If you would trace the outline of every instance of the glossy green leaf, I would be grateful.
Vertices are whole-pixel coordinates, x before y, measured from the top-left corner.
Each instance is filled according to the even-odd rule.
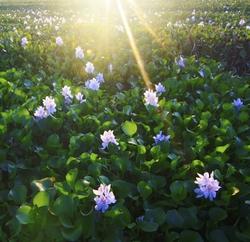
[[[42,192],[38,192],[33,199],[33,204],[37,206],[38,207],[49,206],[50,198],[48,192],[44,191],[40,191]]]
[[[137,131],[137,126],[135,122],[131,121],[125,121],[122,125],[122,129],[125,134],[129,136],[133,136]]]

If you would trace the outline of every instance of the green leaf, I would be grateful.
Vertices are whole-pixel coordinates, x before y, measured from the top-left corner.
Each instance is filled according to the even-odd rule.
[[[213,207],[215,208],[211,208],[209,211],[209,215],[211,220],[215,222],[218,222],[224,220],[227,216],[227,214],[225,210],[221,208],[217,207]]]
[[[21,224],[28,224],[33,222],[32,209],[30,206],[26,205],[23,205],[17,210],[16,217]]]
[[[137,188],[139,192],[143,198],[143,199],[147,199],[151,194],[152,192],[152,188],[145,182],[144,181],[140,181],[137,185]]]
[[[14,237],[18,235],[21,231],[21,223],[14,217],[9,221],[7,223],[8,230],[11,234],[11,237]],[[1,240],[1,235],[0,238]],[[6,239],[5,241],[7,241]]]
[[[191,207],[189,208],[179,208],[178,210],[181,216],[183,217],[184,221],[184,227],[187,228],[198,229],[202,226],[202,222],[198,220],[197,215],[197,208],[195,207]]]
[[[229,242],[229,241],[226,236],[224,232],[221,230],[217,229],[212,231],[209,233],[209,241],[212,242]]]
[[[40,180],[33,180],[31,184],[35,189],[40,191],[44,191],[53,186],[53,184],[54,178],[46,177],[48,178],[44,178]]]
[[[58,216],[67,216],[72,218],[74,213],[75,213],[76,207],[76,205],[72,197],[63,195],[60,195],[55,201],[53,205],[53,212]]]
[[[157,223],[153,222],[145,221],[140,221],[142,222],[138,222],[138,225],[143,231],[148,232],[154,232],[158,230],[159,225]]]
[[[183,242],[204,242],[204,241],[200,235],[200,234],[194,231],[189,230],[186,230],[182,231],[180,235],[180,240],[178,241]]]
[[[229,148],[230,144],[225,144],[227,145],[221,146],[216,147],[216,151],[220,153],[223,153]]]
[[[131,222],[131,217],[129,212],[127,208],[119,204],[118,204],[114,206],[109,210],[105,213],[105,217],[113,218],[111,219],[114,221],[116,222],[114,223],[118,223],[123,226],[127,227]]]
[[[166,214],[163,209],[159,208],[155,208],[153,209],[146,209],[145,216],[145,220],[148,221],[155,222],[159,225],[161,225],[165,222],[166,218]]]
[[[180,214],[176,209],[172,209],[174,210],[169,210],[166,215],[166,219],[167,223],[173,227],[176,227],[181,228],[183,226],[184,220],[182,216]]]
[[[135,122],[131,121],[125,121],[122,125],[122,129],[125,134],[129,136],[133,136],[137,131],[137,126]]]
[[[138,154],[145,154],[146,152],[146,147],[142,145],[138,145],[137,148],[138,150]]]
[[[204,167],[204,163],[200,160],[193,160],[191,164],[192,167],[198,167],[196,166]]]
[[[185,199],[187,195],[187,191],[185,185],[183,181],[174,181],[170,186],[171,195],[174,200],[176,201],[180,201]]]
[[[40,193],[39,191],[33,199],[33,204],[37,206],[38,207],[40,207],[49,206],[49,202],[50,200],[48,192],[44,191],[41,191]]]
[[[16,203],[21,204],[25,202],[26,201],[27,191],[26,187],[23,185],[15,185],[13,189],[11,189],[9,193],[9,197],[15,201]]]
[[[51,150],[55,150],[59,148],[60,148],[60,139],[58,135],[57,134],[53,134],[49,136],[47,140],[47,147]]]
[[[78,174],[78,170],[76,167],[75,169],[71,169],[66,175],[66,180],[69,185],[73,188]]]
[[[61,232],[65,240],[66,239],[68,241],[73,241],[73,242],[78,240],[82,233],[82,227],[81,223],[78,223],[75,227],[71,229],[70,227],[69,229],[65,228],[61,229]]]

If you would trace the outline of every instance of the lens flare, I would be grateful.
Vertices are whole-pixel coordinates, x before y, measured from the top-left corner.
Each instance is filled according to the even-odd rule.
[[[119,13],[124,27],[129,40],[129,43],[131,47],[135,58],[140,72],[142,76],[144,82],[148,89],[149,88],[153,85],[152,84],[148,74],[145,69],[143,60],[140,53],[135,41],[134,37],[128,22],[124,9],[120,0],[118,0],[116,1]]]

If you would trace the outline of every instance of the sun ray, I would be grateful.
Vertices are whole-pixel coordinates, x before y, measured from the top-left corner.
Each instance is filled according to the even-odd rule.
[[[131,30],[126,16],[122,5],[120,0],[117,0],[116,2],[117,4],[119,13],[121,17],[126,33],[128,37],[129,41],[131,47],[135,58],[138,65],[139,70],[142,76],[144,82],[148,89],[149,88],[153,85],[152,84],[148,74],[145,69],[143,60],[140,53],[138,48],[135,42],[134,37]]]
[[[164,47],[164,45],[161,40],[156,33],[145,20],[143,16],[143,12],[139,9],[138,5],[136,4],[134,0],[128,0],[129,4],[130,4],[133,11],[139,19],[147,31],[150,33],[157,43],[161,45],[161,47]]]

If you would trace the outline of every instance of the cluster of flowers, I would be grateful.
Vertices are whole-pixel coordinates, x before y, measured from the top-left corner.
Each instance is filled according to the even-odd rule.
[[[34,113],[34,117],[39,120],[46,118],[50,116],[56,112],[56,103],[54,98],[50,97],[47,96],[44,100],[43,98],[43,106],[40,106],[36,109]],[[71,90],[71,88],[67,86],[64,86],[62,89],[61,94],[63,95],[65,102],[65,104],[68,104],[72,103],[73,97]],[[80,92],[78,92],[75,96],[76,100],[82,103],[86,101],[87,100],[83,98],[83,94]]]
[[[203,197],[212,201],[216,198],[217,193],[221,187],[218,180],[214,179],[214,172],[209,173],[205,172],[203,175],[199,174],[194,183],[198,184],[198,188],[195,188],[194,191],[197,195],[196,196],[197,198],[201,198]],[[95,204],[96,202],[95,208],[97,211],[101,211],[103,213],[108,209],[110,205],[116,203],[116,199],[114,194],[111,190],[111,185],[109,185],[101,184],[98,190],[93,190],[93,193],[97,196],[94,198]],[[140,216],[140,221],[142,221],[144,216]]]
[[[98,89],[99,91],[100,86],[104,81],[104,77],[102,73],[98,73],[96,77],[86,81],[85,84],[86,88],[97,91]],[[94,64],[88,61],[84,67],[85,72],[88,74],[94,74],[95,70]],[[84,57],[84,53],[83,49],[79,46],[75,48],[75,58],[79,59],[83,59]],[[63,39],[59,36],[57,36],[55,41],[57,46],[63,46],[64,44]],[[24,47],[28,44],[28,41],[26,37],[23,37],[21,40],[21,46]],[[112,64],[109,64],[108,68],[111,73],[113,68]]]
[[[71,104],[72,102],[73,96],[71,92],[71,88],[68,86],[64,86],[62,89],[61,94],[63,95],[65,102],[65,104]],[[82,103],[86,101],[86,99],[83,99],[83,94],[80,92],[78,92],[75,96],[76,100],[80,102],[81,103]]]
[[[100,86],[104,81],[104,77],[102,73],[98,73],[96,77],[86,81],[85,83],[85,87],[87,88],[95,91],[99,90]],[[85,72],[88,74],[94,74],[95,70],[94,64],[90,62],[87,62],[84,68]],[[79,45],[76,49],[75,47],[75,57],[78,59],[82,59],[84,58],[84,54],[83,50]],[[63,41],[61,37],[57,37],[56,39],[56,43],[58,46],[62,46],[63,45]]]
[[[159,97],[162,93],[166,92],[166,90],[164,86],[160,83],[159,83],[155,85],[155,89],[156,91],[151,90],[151,89],[146,90],[144,93],[144,100],[146,105],[150,105],[156,107],[158,107],[159,106],[158,101],[158,95]]]
[[[34,114],[34,116],[38,119],[43,119],[48,117],[49,116],[50,116],[56,112],[56,104],[54,98],[50,97],[47,96],[44,100],[43,98],[43,106],[39,106],[36,110]]]
[[[96,91],[99,90],[100,86],[104,81],[104,77],[102,73],[98,73],[96,77],[86,81],[85,83],[85,87],[88,89]],[[90,63],[88,64],[93,64],[89,62],[86,64]],[[86,67],[87,69],[87,66]]]

